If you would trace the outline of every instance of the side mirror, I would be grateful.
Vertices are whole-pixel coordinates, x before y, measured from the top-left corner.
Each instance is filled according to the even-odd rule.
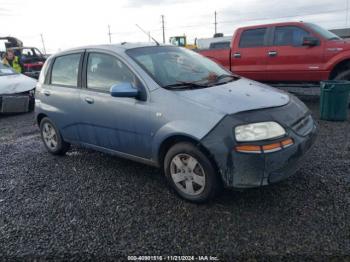
[[[313,47],[311,46],[316,46],[320,43],[319,42],[318,38],[313,37],[309,36],[305,37],[303,39],[302,45],[304,46],[308,46]]]
[[[120,83],[113,85],[110,89],[110,93],[112,97],[131,97],[135,98],[139,95],[139,91],[130,83]]]

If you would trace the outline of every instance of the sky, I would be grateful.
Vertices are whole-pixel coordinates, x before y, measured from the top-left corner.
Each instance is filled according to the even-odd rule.
[[[161,16],[164,14],[166,42],[168,42],[170,36],[181,35],[185,34],[191,43],[196,38],[205,38],[212,37],[214,32],[214,12],[217,12],[218,31],[230,36],[240,26],[285,21],[304,21],[316,23],[328,29],[350,27],[349,0],[295,0],[291,1],[273,0],[246,0],[242,1],[212,0],[0,0],[0,36],[14,36],[22,40],[26,46],[36,46],[43,51],[43,45],[41,39],[42,34],[47,53],[52,53],[69,48],[84,45],[109,43],[108,25],[110,25],[112,43],[129,42],[144,42],[149,40],[148,36],[141,32],[136,26],[136,23],[146,31],[150,31],[152,36],[160,42],[162,41]]]

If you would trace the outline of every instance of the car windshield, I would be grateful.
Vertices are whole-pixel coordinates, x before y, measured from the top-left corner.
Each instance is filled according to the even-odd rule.
[[[180,88],[202,88],[227,83],[225,82],[233,81],[238,78],[232,75],[231,73],[212,61],[192,51],[183,48],[167,46],[155,46],[151,47],[144,47],[127,50],[127,54],[139,64],[159,85],[165,88],[179,89]]]
[[[315,24],[310,23],[306,23],[307,26],[320,35],[328,40],[341,40],[342,38],[331,32]]]
[[[10,67],[1,63],[0,64],[0,76],[8,75],[17,74],[16,71],[15,71]]]

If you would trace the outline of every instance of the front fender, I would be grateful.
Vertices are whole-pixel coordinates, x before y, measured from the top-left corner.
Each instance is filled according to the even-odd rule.
[[[179,120],[170,122],[161,127],[155,134],[153,139],[152,148],[152,159],[157,160],[159,155],[159,151],[161,146],[164,141],[171,137],[178,136],[184,136],[196,141],[200,141],[204,137],[215,127],[215,125],[221,121],[221,119],[214,124],[213,123],[209,124],[199,124],[201,123],[185,120]]]
[[[336,65],[337,65],[341,62],[345,60],[350,60],[350,50],[345,51],[341,52],[330,59],[325,65],[325,69],[330,72],[334,69]]]

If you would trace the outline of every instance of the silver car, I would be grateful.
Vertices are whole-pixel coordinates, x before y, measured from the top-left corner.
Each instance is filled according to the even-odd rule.
[[[22,74],[20,74],[13,70],[12,68],[5,65],[0,62],[0,114],[9,113],[21,113],[31,111],[34,109],[34,104],[35,100],[34,96],[35,88],[37,81]]]
[[[46,62],[40,76],[36,94],[36,116],[44,144],[51,154],[63,154],[68,150],[70,144],[75,144],[156,166],[161,168],[173,189],[182,197],[192,202],[202,202],[212,198],[224,187],[231,188],[248,188],[268,185],[284,179],[295,173],[300,164],[300,160],[313,143],[316,133],[316,125],[307,107],[295,97],[265,85],[234,75],[214,62],[192,51],[180,47],[148,44],[124,44],[118,45],[92,46],[77,48],[59,53],[50,57]]]

